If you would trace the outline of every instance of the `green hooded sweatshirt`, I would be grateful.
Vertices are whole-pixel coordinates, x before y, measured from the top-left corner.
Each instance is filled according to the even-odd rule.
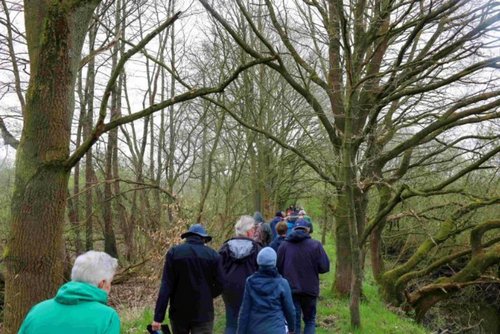
[[[27,315],[18,333],[21,334],[120,334],[120,322],[117,312],[112,308],[107,305],[108,296],[105,291],[86,283],[78,282],[70,282],[63,285],[56,294],[55,298],[44,301],[34,306]]]

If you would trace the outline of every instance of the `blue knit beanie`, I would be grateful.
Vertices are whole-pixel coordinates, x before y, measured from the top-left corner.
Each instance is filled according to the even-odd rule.
[[[257,260],[257,264],[260,266],[269,266],[276,267],[277,255],[274,249],[270,247],[265,247],[258,253]]]

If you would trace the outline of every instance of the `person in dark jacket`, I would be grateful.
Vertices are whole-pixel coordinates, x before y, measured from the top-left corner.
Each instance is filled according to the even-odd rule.
[[[295,324],[295,310],[289,284],[278,272],[276,266],[276,253],[271,247],[265,247],[258,253],[257,260],[259,267],[258,272],[247,278],[244,293],[243,301],[240,310],[238,322],[238,334],[278,334],[293,333]],[[288,323],[288,332],[286,327]]]
[[[238,316],[243,297],[246,278],[258,270],[257,255],[261,248],[260,244],[252,239],[255,232],[255,220],[250,216],[241,216],[235,226],[236,237],[228,240],[224,243],[219,251],[224,279],[224,289],[222,295],[225,306],[226,316],[226,321],[225,334],[232,334],[236,333]]]
[[[308,334],[315,333],[316,306],[319,293],[319,274],[328,272],[330,268],[329,259],[323,247],[319,241],[311,239],[307,221],[298,219],[292,233],[288,236],[279,248],[278,253],[277,267],[279,271],[289,282],[292,290],[292,295],[296,311],[296,318],[295,327],[296,333],[301,333],[301,313],[303,313],[303,318],[305,325],[304,330],[304,334]]]
[[[204,244],[212,239],[206,232],[201,224],[193,224],[188,231],[182,234],[181,238],[186,239],[185,243],[172,247],[167,253],[159,293],[156,304],[154,318],[152,325],[153,330],[160,330],[164,319],[168,303],[170,300],[169,316],[173,334],[185,334],[192,333],[207,334],[212,333],[214,316],[213,298],[221,294],[223,286],[223,279],[220,264],[220,257],[216,251]]]
[[[274,241],[278,236],[278,234],[276,230],[276,225],[280,222],[284,220],[284,215],[283,211],[277,211],[275,216],[271,221],[269,224],[271,229],[272,235],[272,240]]]
[[[288,225],[286,222],[282,221],[283,222],[279,222],[276,226],[278,237],[274,239],[270,246],[272,248],[277,252],[281,243],[285,240],[287,233],[288,229]]]
[[[272,231],[269,223],[265,223],[265,222],[264,218],[260,212],[256,211],[254,214],[254,219],[256,224],[256,228],[255,233],[253,239],[261,244],[262,247],[268,246],[272,241]]]

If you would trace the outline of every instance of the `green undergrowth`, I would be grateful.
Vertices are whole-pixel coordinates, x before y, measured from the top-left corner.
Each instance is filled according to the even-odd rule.
[[[387,334],[396,333],[413,334],[428,333],[421,325],[416,324],[414,320],[402,314],[397,314],[388,309],[379,294],[378,289],[368,267],[366,272],[363,287],[363,298],[360,308],[362,328],[357,330],[352,331],[350,326],[349,303],[349,299],[336,296],[332,291],[334,275],[335,249],[331,236],[326,241],[325,249],[331,260],[331,271],[325,275],[321,275],[321,286],[320,299],[318,303],[317,317],[318,327],[316,333],[357,333],[370,334],[374,333]]]
[[[349,304],[348,298],[339,298],[333,293],[331,288],[333,283],[334,275],[335,250],[331,236],[326,242],[325,248],[331,260],[331,271],[321,276],[321,289],[317,312],[317,328],[316,333],[321,334],[341,333],[386,334],[413,334],[428,333],[423,327],[416,324],[414,320],[402,314],[395,313],[388,309],[382,300],[368,267],[364,282],[363,291],[363,299],[360,310],[361,314],[362,328],[354,331],[350,327]],[[127,310],[119,313],[122,318],[122,333],[146,333],[145,328],[152,321],[152,311],[150,307],[142,310]],[[215,334],[223,333],[224,323],[224,310],[221,298],[217,298],[215,305],[216,312],[214,330]],[[319,232],[314,236],[320,238]]]

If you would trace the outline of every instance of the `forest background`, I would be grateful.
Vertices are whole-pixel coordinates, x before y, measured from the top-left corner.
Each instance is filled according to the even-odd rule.
[[[438,319],[453,330],[498,328],[500,242],[498,209],[499,187],[499,4],[488,0],[399,1],[395,0],[312,1],[82,1],[74,0],[29,2],[2,0],[0,46],[0,128],[3,140],[1,177],[2,281],[5,285],[4,332],[14,333],[31,305],[51,296],[66,276],[73,257],[87,249],[101,249],[120,259],[122,283],[131,278],[150,260],[154,247],[160,242],[164,250],[176,241],[176,234],[193,222],[202,222],[221,241],[232,234],[232,226],[239,215],[261,210],[268,219],[277,210],[296,203],[314,207],[314,218],[325,234],[333,232],[336,255],[331,295],[348,296],[352,328],[362,326],[359,308],[363,296],[362,285],[369,270],[384,302],[433,327]],[[462,316],[453,313],[459,304]]]

